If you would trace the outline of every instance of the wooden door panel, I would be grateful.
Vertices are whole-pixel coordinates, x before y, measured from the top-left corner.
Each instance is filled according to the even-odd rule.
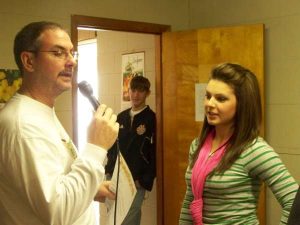
[[[187,33],[186,32],[166,33],[163,36],[163,55],[162,59],[163,63],[163,147],[163,158],[164,205],[164,224],[178,224],[179,207],[179,203],[183,198],[185,191],[185,187],[184,172],[187,166],[187,149],[192,137],[198,134],[199,125],[195,124],[194,120],[191,116],[195,108],[193,100],[194,96],[190,94],[190,90],[194,89],[194,83],[197,82],[198,67],[197,66],[198,62],[197,53],[198,55],[197,31]],[[185,117],[185,120],[180,119]]]
[[[263,25],[253,25],[233,27],[213,28],[202,29],[190,31],[170,32],[164,33],[162,43],[162,61],[163,65],[162,69],[163,73],[162,80],[163,88],[162,92],[163,96],[162,106],[163,136],[163,201],[164,225],[173,225],[178,224],[180,210],[186,187],[184,176],[188,163],[188,152],[191,141],[199,134],[203,122],[195,122],[195,83],[206,83],[208,79],[212,67],[219,63],[228,61],[239,63],[251,69],[258,77],[263,95]],[[264,207],[262,207],[262,213],[261,224],[264,224]]]
[[[210,28],[198,30],[198,54],[202,57],[199,57],[199,68],[205,67],[207,70],[207,66],[214,65],[224,62],[232,62],[239,63],[253,71],[257,76],[259,82],[262,100],[262,105],[264,106],[264,65],[263,67],[264,59],[263,33],[264,27],[261,23],[256,25],[216,28]],[[261,135],[264,136],[264,123],[262,123]],[[200,77],[202,72],[200,69],[199,73]],[[263,114],[264,112],[264,107],[263,108]]]

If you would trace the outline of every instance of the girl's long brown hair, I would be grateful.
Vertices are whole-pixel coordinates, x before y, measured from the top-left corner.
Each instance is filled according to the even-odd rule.
[[[234,91],[237,101],[234,127],[234,131],[227,145],[224,155],[219,163],[214,170],[214,171],[222,173],[231,167],[231,166],[245,149],[258,137],[262,116],[261,100],[258,82],[256,76],[249,70],[240,65],[231,63],[225,63],[217,66],[212,70],[210,79],[217,80],[225,83],[231,87]],[[201,148],[208,134],[214,127],[214,126],[209,125],[205,116],[199,139],[199,146],[193,157],[192,166],[193,166],[197,159]]]

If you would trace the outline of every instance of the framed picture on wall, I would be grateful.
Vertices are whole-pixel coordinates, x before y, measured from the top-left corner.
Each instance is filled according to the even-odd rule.
[[[134,53],[127,53],[122,55],[122,101],[128,102],[130,101],[129,94],[129,86],[131,79],[135,76],[144,76],[144,72],[145,60],[144,61],[145,52],[136,52]]]
[[[13,96],[15,92],[19,89],[22,82],[22,79],[20,75],[20,71],[19,70],[7,69],[0,69],[0,109],[4,107],[5,103]]]

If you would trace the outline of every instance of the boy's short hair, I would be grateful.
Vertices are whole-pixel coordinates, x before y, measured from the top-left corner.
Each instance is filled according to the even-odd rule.
[[[137,75],[133,77],[130,82],[130,89],[135,90],[144,91],[149,92],[150,90],[150,84],[149,80],[145,77],[143,76],[139,76]]]

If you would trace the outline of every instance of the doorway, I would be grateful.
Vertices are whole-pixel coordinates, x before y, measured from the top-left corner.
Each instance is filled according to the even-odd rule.
[[[94,29],[98,29],[112,31],[117,31],[130,32],[144,34],[151,34],[155,35],[155,86],[155,103],[157,123],[156,128],[157,126],[157,173],[156,184],[157,220],[157,224],[163,224],[163,179],[162,162],[163,154],[161,137],[162,137],[162,90],[161,65],[161,37],[162,33],[170,30],[170,26],[166,25],[154,24],[138,22],[118,20],[112,19],[93,17],[74,15],[71,18],[71,38],[76,50],[78,41],[78,28]],[[75,144],[78,144],[77,123],[77,89],[73,88],[72,92],[73,106],[73,137]],[[73,81],[73,87],[76,87],[77,72]]]

